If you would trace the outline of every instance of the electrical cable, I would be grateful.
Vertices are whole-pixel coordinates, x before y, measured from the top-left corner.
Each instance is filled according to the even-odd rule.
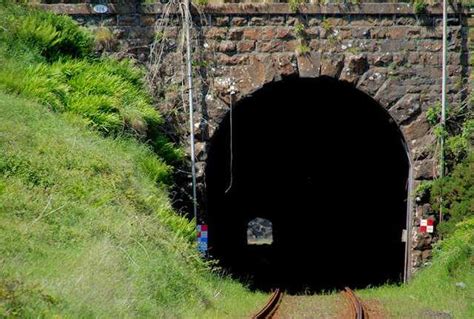
[[[226,195],[231,189],[233,185],[234,174],[233,173],[233,145],[233,93],[235,92],[231,92],[230,95],[230,120],[230,164],[229,162],[230,170],[230,179],[229,184],[225,191]]]

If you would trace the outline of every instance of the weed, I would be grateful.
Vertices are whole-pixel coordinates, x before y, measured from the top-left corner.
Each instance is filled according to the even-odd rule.
[[[413,0],[413,4],[414,12],[417,14],[421,14],[425,13],[428,6],[428,2],[427,4],[426,0]]]
[[[309,46],[308,45],[304,43],[300,43],[296,48],[296,53],[301,56],[308,54],[311,50]]]
[[[300,5],[301,5],[306,1],[304,0],[289,0],[288,3],[290,11],[294,13],[297,13],[299,9]]]

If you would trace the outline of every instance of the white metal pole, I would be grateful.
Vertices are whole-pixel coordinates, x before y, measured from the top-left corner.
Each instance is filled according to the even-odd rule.
[[[187,55],[186,59],[187,67],[188,94],[189,112],[190,144],[191,152],[191,164],[192,180],[193,212],[193,216],[197,224],[197,201],[196,178],[195,148],[194,129],[194,119],[193,112],[194,114],[193,97],[193,89],[192,66],[192,59],[191,48],[190,33],[191,23],[190,0],[185,0],[185,24],[186,46]]]
[[[440,161],[439,176],[440,178],[444,177],[445,173],[445,140],[446,118],[447,99],[446,95],[447,91],[447,0],[443,0],[443,34],[442,57],[442,86],[441,109],[441,117],[440,122],[442,130],[442,134],[440,138]],[[443,218],[442,205],[440,205],[439,220],[441,222]],[[442,201],[442,198],[439,199]]]

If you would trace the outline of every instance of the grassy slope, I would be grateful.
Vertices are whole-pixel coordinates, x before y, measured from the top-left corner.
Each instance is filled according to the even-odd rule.
[[[129,60],[118,61],[105,57],[97,58],[91,51],[93,37],[88,31],[78,27],[70,18],[15,5],[10,1],[0,1],[0,317],[177,317],[245,317],[262,303],[265,296],[250,293],[239,284],[211,273],[210,267],[201,260],[192,244],[194,237],[194,224],[172,212],[165,184],[170,182],[170,164],[180,159],[180,152],[165,140],[159,130],[162,119],[151,103],[151,99],[143,84],[143,72]]]
[[[474,219],[472,218],[458,225],[454,234],[439,245],[432,264],[415,275],[414,279],[409,284],[398,287],[394,286],[386,286],[377,288],[362,290],[358,292],[364,299],[378,299],[392,318],[432,318],[436,312],[449,314],[454,318],[466,319],[474,317]]]
[[[210,274],[186,241],[168,226],[188,222],[172,214],[165,190],[156,186],[154,179],[147,174],[142,163],[148,161],[160,166],[150,150],[132,140],[104,138],[90,131],[72,116],[53,114],[45,108],[22,99],[0,94],[0,192],[0,316],[16,314],[20,317],[61,314],[70,317],[193,317],[204,310],[208,317],[242,317],[255,309],[265,300],[263,295],[252,295],[237,284]]]

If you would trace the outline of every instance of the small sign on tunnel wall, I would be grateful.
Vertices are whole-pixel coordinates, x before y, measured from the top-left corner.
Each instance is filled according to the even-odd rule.
[[[198,250],[203,254],[207,252],[208,248],[208,226],[204,224],[200,224],[202,225],[197,225],[197,234],[198,246]]]
[[[434,220],[432,219],[421,219],[420,224],[419,231],[422,233],[433,233],[434,229]]]

